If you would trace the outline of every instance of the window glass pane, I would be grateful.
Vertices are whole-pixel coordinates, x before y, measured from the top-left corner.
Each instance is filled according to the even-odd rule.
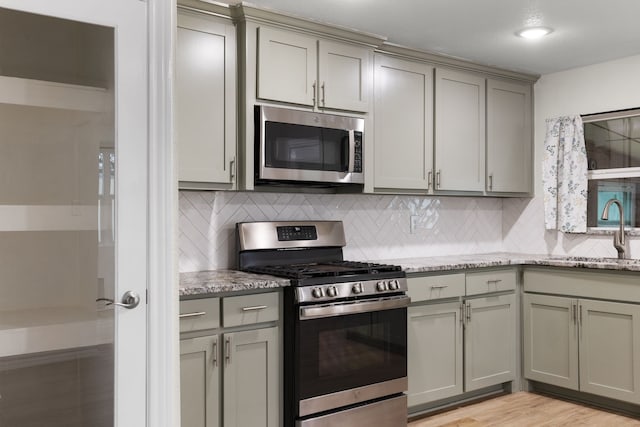
[[[631,178],[603,179],[595,179],[589,180],[589,186],[588,190],[589,194],[587,214],[588,227],[617,227],[620,223],[620,217],[619,210],[615,204],[610,207],[608,220],[601,220],[603,210],[606,203],[612,199],[618,199],[623,205],[624,222],[627,227],[637,227],[640,222],[640,218],[638,218],[639,207],[639,203],[637,195],[640,188],[640,177],[635,177]]]
[[[584,124],[585,140],[588,158],[589,170],[635,167],[640,167],[640,115],[631,117],[617,118],[592,122]]]

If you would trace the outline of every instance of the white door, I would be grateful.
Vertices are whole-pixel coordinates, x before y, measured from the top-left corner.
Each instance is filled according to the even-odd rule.
[[[136,0],[86,1],[65,0],[0,0],[0,124],[0,350],[0,425],[95,426],[146,426],[147,341],[146,304],[147,274],[147,85],[147,2]],[[140,303],[135,308],[115,307],[106,302],[110,299],[120,303],[127,290],[139,295]]]

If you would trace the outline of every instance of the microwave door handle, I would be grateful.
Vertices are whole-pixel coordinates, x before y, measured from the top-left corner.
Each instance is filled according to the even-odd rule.
[[[355,169],[355,131],[353,130],[348,130],[349,147],[348,170],[349,173],[353,173]]]

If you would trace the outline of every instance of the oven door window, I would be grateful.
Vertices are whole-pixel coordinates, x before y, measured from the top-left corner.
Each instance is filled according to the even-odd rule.
[[[300,321],[297,339],[298,344],[297,349],[300,356],[296,379],[299,400],[403,377],[407,375],[407,344],[406,309],[394,309],[367,313]]]
[[[349,158],[349,134],[346,130],[322,128],[310,126],[280,123],[276,122],[266,122],[265,143],[265,167],[310,170],[344,172],[348,172]]]

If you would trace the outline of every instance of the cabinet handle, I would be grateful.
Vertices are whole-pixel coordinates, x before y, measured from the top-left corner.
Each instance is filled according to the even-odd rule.
[[[242,310],[242,311],[246,312],[251,311],[255,311],[262,310],[268,308],[268,306],[266,305],[262,305],[258,306],[243,307]]]
[[[325,82],[323,81],[321,85],[322,97],[321,101],[323,108],[325,105]]]
[[[312,103],[314,107],[316,104],[316,82],[315,79],[312,85]]]
[[[180,319],[185,318],[198,317],[206,315],[206,312],[191,312],[193,313],[188,313],[180,314],[179,317]]]
[[[236,162],[235,158],[230,161],[230,174],[231,182],[234,182],[236,177]]]
[[[488,177],[489,180],[488,187],[489,190],[492,190],[493,184],[493,174],[489,174]]]
[[[441,184],[441,170],[438,170],[436,173],[436,188],[440,188]]]
[[[231,362],[231,338],[229,337],[228,336],[225,340],[225,359],[227,364],[230,364]]]
[[[467,322],[469,323],[471,320],[471,308],[470,303],[467,303],[466,305],[467,309],[467,313],[466,318],[467,316]]]
[[[571,314],[574,325],[577,324],[577,318],[576,309],[576,305],[572,303],[571,309],[572,313],[573,314]]]
[[[432,290],[439,289],[443,289],[448,287],[448,285],[432,285],[431,288]]]
[[[212,348],[213,353],[212,360],[213,366],[217,366],[218,362],[218,343],[216,338],[213,342],[213,350]]]
[[[487,284],[493,284],[491,283],[496,284],[502,282],[502,279],[495,279],[491,280],[487,280]]]
[[[432,170],[429,170],[427,176],[427,190],[429,190],[431,188],[432,184],[432,176],[433,174]]]

